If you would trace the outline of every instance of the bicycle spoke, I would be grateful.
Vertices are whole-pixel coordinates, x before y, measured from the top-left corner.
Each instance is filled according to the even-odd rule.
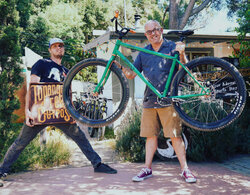
[[[200,103],[193,107],[191,108],[193,109],[188,109],[190,110],[186,113],[188,114],[201,104],[201,101]]]
[[[196,98],[197,99],[190,100],[186,101],[188,100],[185,100],[179,104],[185,104],[194,103],[198,101],[202,101],[201,100]]]
[[[113,88],[120,88],[120,85],[118,84],[116,84],[111,87]]]
[[[198,105],[200,105],[198,111],[197,111],[195,119],[199,118],[198,117],[199,111],[200,113],[201,104]]]
[[[244,103],[240,100],[239,96],[245,100],[244,91],[242,91],[244,84],[243,80],[238,78],[239,76],[231,66],[227,62],[208,57],[209,58],[202,58],[195,60],[195,63],[189,63],[188,69],[199,83],[199,85],[183,70],[180,71],[176,77],[178,80],[175,84],[174,92],[171,94],[174,96],[180,96],[179,101],[174,102],[174,105],[180,116],[187,125],[192,124],[191,126],[200,130],[206,129],[207,130],[217,130],[228,125],[229,124],[238,117],[242,110],[238,110],[239,106],[244,106]],[[186,99],[184,97],[194,94],[195,95],[201,94],[203,90],[200,86],[202,86],[205,90],[209,91],[209,94]]]
[[[223,103],[233,108],[235,105],[231,103],[225,102]]]
[[[210,109],[211,109],[212,113],[216,119],[217,122],[218,120],[218,119],[212,107],[211,106],[211,104],[209,104]]]
[[[224,114],[230,114],[219,104],[218,105],[222,108],[220,109],[226,113]]]
[[[88,59],[84,60],[77,65],[72,68],[69,73],[70,76],[66,78],[65,82],[67,86],[64,89],[64,93],[72,92],[75,95],[72,97],[68,97],[66,105],[70,108],[69,111],[73,117],[81,122],[86,123],[90,126],[95,127],[110,124],[119,117],[124,110],[126,104],[128,100],[128,86],[124,76],[120,75],[120,69],[113,65],[109,70],[110,72],[109,77],[105,77],[100,84],[107,62],[103,60],[92,59]],[[76,101],[79,102],[72,105],[72,101]],[[98,116],[102,113],[102,117]]]
[[[189,84],[185,82],[181,82],[180,84],[187,86],[186,89],[189,85],[191,89],[193,86],[193,84]]]
[[[215,82],[217,83],[214,84],[217,84],[221,82],[224,78],[227,78],[225,77],[229,75],[229,73],[226,74],[228,75],[226,75],[219,80]]]
[[[209,108],[207,112],[206,123],[208,123],[209,112]]]

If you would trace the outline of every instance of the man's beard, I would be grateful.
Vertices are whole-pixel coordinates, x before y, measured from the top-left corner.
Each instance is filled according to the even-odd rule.
[[[61,54],[57,55],[55,55],[55,58],[60,59],[64,58],[63,57],[63,55]]]

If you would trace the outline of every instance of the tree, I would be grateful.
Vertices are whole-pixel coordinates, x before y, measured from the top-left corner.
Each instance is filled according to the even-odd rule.
[[[13,123],[14,118],[13,111],[19,108],[19,100],[15,96],[15,92],[19,87],[22,83],[23,80],[20,74],[21,72],[20,64],[21,62],[21,50],[19,42],[20,29],[18,28],[19,24],[19,20],[18,13],[16,9],[16,0],[0,0],[0,19],[1,23],[0,32],[0,81],[1,85],[0,92],[0,151],[4,152],[6,147],[8,147],[8,142],[12,139],[14,134],[18,131],[17,125]],[[2,157],[0,152],[0,158]]]
[[[78,51],[81,46],[80,43],[84,42],[85,38],[82,27],[85,23],[82,17],[76,4],[70,3],[58,2],[57,0],[53,2],[44,1],[40,1],[40,9],[36,8],[35,10],[43,10],[36,14],[32,15],[29,20],[29,25],[22,34],[22,47],[28,47],[37,53],[45,58],[49,58],[48,45],[49,39],[54,37],[58,37],[64,40],[65,44],[66,51],[65,56],[63,59],[69,69],[73,65],[80,60],[78,56],[82,56],[80,52]],[[44,2],[47,2],[46,6],[44,6]],[[38,2],[35,3],[39,8]]]
[[[169,13],[169,17],[168,28],[171,29],[183,29],[188,23],[192,21],[192,17],[196,17],[201,11],[211,6],[212,7],[216,9],[221,9],[222,3],[220,0],[188,0],[190,1],[184,0],[169,0],[169,4],[164,3],[165,7],[164,16],[162,20],[163,21],[165,21],[166,13]]]
[[[84,43],[87,44],[93,37],[92,33],[94,29],[104,29],[108,27],[108,19],[106,16],[107,11],[108,9],[106,5],[100,0],[82,0],[84,1],[80,1],[77,3],[77,7],[79,7],[79,13],[81,16],[84,22],[85,23],[81,26],[81,30],[84,34],[85,35],[85,39]]]
[[[20,27],[25,28],[27,27],[29,18],[31,14],[32,8],[31,10],[31,5],[30,0],[17,0],[16,3],[16,8],[19,14],[19,23]]]
[[[228,3],[231,2],[229,5],[229,16],[233,15],[231,14],[236,14],[237,16],[237,21],[239,25],[235,30],[238,34],[238,41],[235,43],[239,42],[240,46],[239,50],[234,53],[234,57],[239,58],[241,67],[250,67],[249,58],[249,51],[250,49],[249,42],[245,40],[247,33],[249,33],[250,29],[249,27],[250,25],[250,4],[245,0],[228,0]]]
[[[237,21],[239,25],[239,28],[237,28],[237,31],[239,31],[245,34],[245,36],[247,32],[248,34],[250,30],[250,5],[248,0],[226,0],[227,4],[228,12],[228,16],[231,17],[235,15],[237,16]]]

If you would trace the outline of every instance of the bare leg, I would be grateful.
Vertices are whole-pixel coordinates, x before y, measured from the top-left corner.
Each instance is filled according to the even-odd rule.
[[[150,168],[151,168],[152,162],[155,152],[157,148],[157,136],[152,136],[154,137],[148,137],[146,141],[146,152],[145,167]]]
[[[173,137],[171,138],[172,144],[178,159],[180,163],[181,169],[182,170],[186,169],[187,168],[188,168],[186,159],[186,155],[185,146],[182,138],[180,137]]]

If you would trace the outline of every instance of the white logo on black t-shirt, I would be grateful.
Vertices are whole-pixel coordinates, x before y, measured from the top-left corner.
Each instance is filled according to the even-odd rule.
[[[48,78],[53,79],[60,82],[60,71],[56,68],[52,68],[48,77]]]

